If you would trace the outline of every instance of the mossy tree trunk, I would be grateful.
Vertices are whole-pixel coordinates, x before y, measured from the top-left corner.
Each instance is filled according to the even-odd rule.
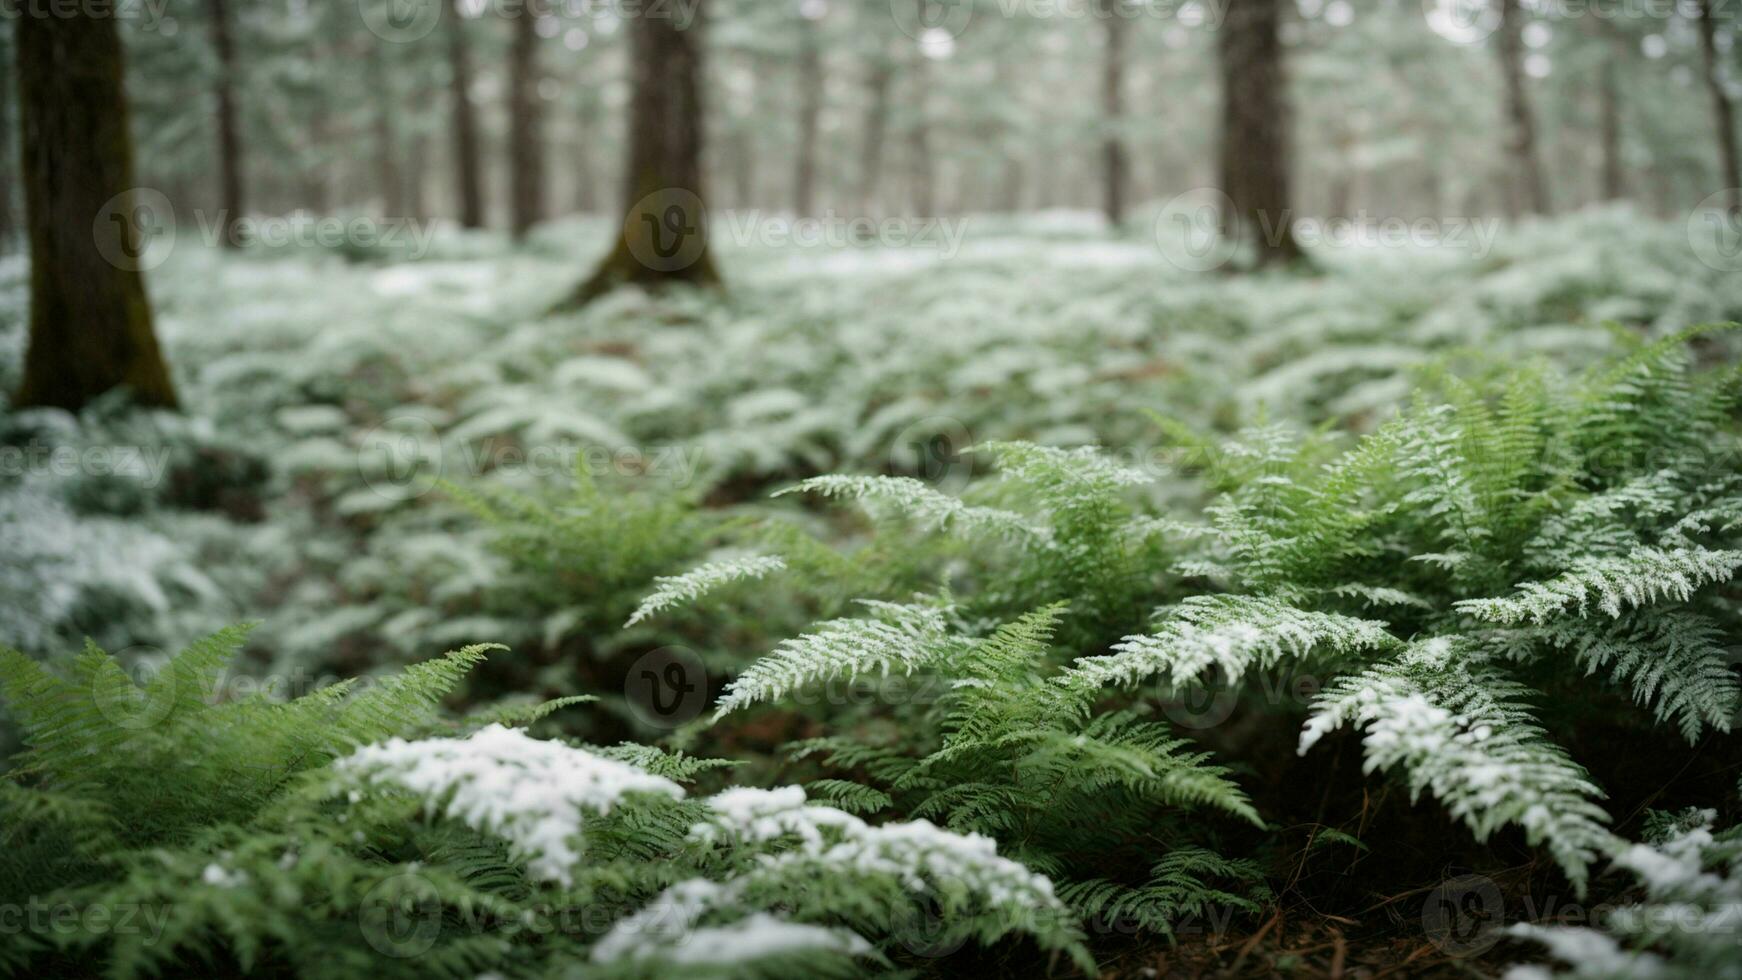
[[[131,139],[124,91],[122,46],[113,17],[23,17],[14,21],[23,142],[22,169],[31,257],[29,337],[22,385],[13,402],[19,406],[54,406],[76,411],[103,393],[124,385],[140,403],[173,408],[177,399],[153,331],[151,311],[139,269],[147,242],[140,226],[149,219],[170,220],[171,215],[146,215],[135,189]]]
[[[211,41],[216,58],[218,72],[215,84],[219,166],[221,182],[222,244],[229,248],[239,248],[243,242],[233,232],[234,224],[245,216],[244,161],[237,96],[237,61],[232,22],[228,0],[208,0]]]
[[[510,53],[508,94],[510,123],[510,170],[511,232],[515,241],[524,241],[533,226],[544,217],[545,175],[542,124],[542,107],[540,103],[537,23],[542,4],[527,2],[514,19],[514,33]]]
[[[716,285],[721,281],[708,248],[706,200],[702,177],[704,134],[700,84],[703,73],[702,29],[706,0],[696,0],[690,22],[681,24],[669,16],[639,16],[629,21],[633,83],[628,119],[629,139],[623,186],[624,219],[613,247],[592,274],[559,309],[574,308],[623,285],[658,287],[676,284]]]
[[[1222,86],[1222,110],[1219,158],[1220,183],[1231,212],[1223,216],[1225,233],[1256,241],[1258,266],[1297,263],[1304,257],[1292,233],[1291,146],[1284,56],[1280,34],[1281,0],[1230,0],[1218,33],[1218,55]]]
[[[450,7],[445,13],[451,111],[451,126],[454,142],[455,181],[458,199],[460,224],[467,229],[484,228],[485,214],[478,126],[475,109],[471,101],[472,72],[461,0],[450,0]]]

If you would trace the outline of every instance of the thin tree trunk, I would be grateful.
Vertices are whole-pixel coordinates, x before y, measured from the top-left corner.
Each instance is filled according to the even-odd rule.
[[[31,252],[29,337],[21,388],[13,402],[17,406],[55,406],[76,411],[108,390],[125,385],[141,404],[174,407],[177,399],[154,334],[150,306],[139,269],[148,243],[141,234],[141,224],[150,219],[169,220],[170,215],[149,215],[137,195],[124,82],[123,50],[114,18],[80,15],[67,17],[21,17],[15,21],[23,138],[22,170]]]
[[[1618,54],[1612,49],[1607,52],[1601,67],[1600,89],[1601,169],[1600,189],[1601,199],[1608,201],[1619,200],[1626,196],[1622,151]]]
[[[535,12],[541,5],[528,2],[514,20],[514,37],[511,49],[508,92],[510,104],[511,233],[516,241],[524,241],[532,226],[543,218],[545,173],[542,138],[542,111],[538,91],[539,70],[537,54],[539,41]]]
[[[427,133],[420,131],[413,134],[411,141],[409,163],[406,176],[406,186],[408,215],[419,223],[429,219],[428,197],[426,190],[429,169],[428,164],[430,139]]]
[[[456,183],[460,223],[464,228],[477,229],[485,226],[485,214],[479,133],[475,110],[471,100],[472,72],[460,0],[452,0],[446,16],[451,110]]]
[[[620,285],[718,284],[720,279],[708,249],[706,208],[701,166],[705,135],[699,85],[703,74],[702,27],[707,0],[696,0],[692,21],[681,30],[671,18],[637,17],[629,21],[633,80],[628,116],[628,151],[623,180],[624,220],[614,246],[587,281],[559,309],[579,306]]]
[[[1099,0],[1105,27],[1105,46],[1103,54],[1102,107],[1104,134],[1102,147],[1104,210],[1110,225],[1117,228],[1124,222],[1128,175],[1128,161],[1122,133],[1124,114],[1124,80],[1128,43],[1127,27],[1117,8],[1121,0]]]
[[[885,51],[879,53],[874,64],[870,66],[866,83],[868,99],[864,123],[858,193],[861,211],[869,215],[878,191],[882,168],[883,148],[889,121],[889,96],[894,74],[894,64]]]
[[[922,54],[916,57],[913,70],[912,120],[907,133],[909,185],[911,206],[915,216],[932,217],[935,211],[935,191],[926,98],[929,86],[928,59]]]
[[[1281,13],[1279,0],[1230,0],[1217,38],[1222,87],[1222,111],[1219,164],[1222,188],[1232,212],[1223,216],[1225,232],[1231,235],[1256,239],[1258,265],[1296,262],[1303,256],[1292,234],[1289,115],[1280,27]]]
[[[1511,211],[1545,215],[1551,211],[1545,179],[1538,155],[1534,117],[1529,102],[1523,66],[1524,48],[1522,33],[1526,16],[1517,0],[1500,0],[1501,19],[1497,39],[1504,83],[1507,126],[1506,151],[1510,172],[1508,201],[1514,201]]]
[[[222,195],[221,205],[223,230],[221,240],[224,247],[239,248],[242,243],[239,237],[231,233],[234,223],[245,217],[244,164],[236,95],[236,52],[227,0],[208,0],[211,40],[218,64],[216,84],[218,145]]]
[[[403,208],[403,182],[397,158],[397,136],[394,125],[395,101],[390,83],[391,75],[385,63],[384,42],[370,45],[368,57],[370,84],[376,102],[374,120],[375,168],[383,215],[390,217],[399,216]]]
[[[817,165],[817,139],[822,100],[823,69],[816,21],[800,16],[801,45],[797,64],[800,101],[798,128],[798,147],[794,183],[794,211],[799,216],[811,215],[814,208],[814,188]]]
[[[1720,179],[1727,192],[1727,207],[1733,209],[1742,208],[1742,166],[1739,162],[1732,103],[1725,89],[1715,38],[1716,27],[1712,0],[1699,0],[1699,27],[1706,85],[1710,95],[1719,145]]]

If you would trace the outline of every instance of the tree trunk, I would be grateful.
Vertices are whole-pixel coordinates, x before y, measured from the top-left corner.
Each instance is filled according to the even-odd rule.
[[[1618,54],[1612,49],[1606,53],[1601,69],[1600,89],[1601,167],[1600,192],[1602,199],[1608,201],[1619,200],[1626,196],[1622,151]]]
[[[539,42],[536,11],[543,5],[528,2],[514,20],[514,37],[511,49],[508,91],[510,104],[511,233],[515,241],[524,241],[532,226],[543,218],[545,173],[542,138],[542,110],[538,91],[539,71],[537,54]]]
[[[177,399],[153,332],[151,311],[139,269],[146,245],[140,227],[145,219],[171,220],[170,214],[152,214],[136,195],[128,112],[123,85],[123,51],[114,18],[84,15],[65,17],[22,17],[14,21],[23,140],[22,170],[31,250],[31,278],[29,336],[22,386],[13,402],[17,406],[55,406],[76,411],[108,390],[125,385],[141,404],[174,407]]]
[[[1102,108],[1104,132],[1102,152],[1103,168],[1104,211],[1110,225],[1117,229],[1124,221],[1128,163],[1122,132],[1124,109],[1123,87],[1128,44],[1128,30],[1117,8],[1121,0],[1099,0],[1105,27],[1105,46],[1103,55]]]
[[[929,86],[928,59],[922,54],[916,57],[913,70],[912,120],[907,133],[909,186],[911,207],[915,215],[921,217],[933,217],[935,210],[935,192],[927,113],[927,94]]]
[[[1706,85],[1710,94],[1719,147],[1720,180],[1727,192],[1726,206],[1731,209],[1742,208],[1742,165],[1739,165],[1732,104],[1724,85],[1715,38],[1716,27],[1712,0],[1699,0],[1699,27]]]
[[[446,18],[455,174],[461,226],[470,229],[479,229],[485,226],[485,214],[478,126],[470,96],[472,73],[460,0],[452,0]]]
[[[633,80],[628,116],[628,150],[623,179],[624,220],[614,246],[596,270],[559,309],[581,305],[620,285],[633,284],[652,287],[681,283],[713,286],[721,281],[708,249],[705,198],[702,176],[704,133],[699,85],[703,74],[702,31],[706,0],[696,0],[692,20],[685,30],[668,17],[634,17],[629,24]]]
[[[1289,116],[1280,28],[1280,0],[1230,0],[1218,36],[1218,54],[1222,80],[1222,111],[1219,166],[1222,188],[1232,212],[1223,216],[1224,231],[1231,236],[1256,239],[1258,265],[1297,262],[1303,256],[1292,234]]]
[[[229,248],[239,248],[243,242],[231,232],[235,223],[245,217],[244,166],[236,93],[236,52],[227,0],[208,0],[211,40],[218,64],[218,75],[216,81],[218,144],[222,194],[222,244]]]
[[[800,16],[801,46],[797,65],[800,102],[798,126],[798,151],[795,169],[794,211],[799,216],[809,216],[814,210],[814,186],[816,173],[817,139],[822,97],[823,74],[817,22],[809,18]]]
[[[894,74],[894,64],[885,52],[880,52],[867,75],[868,103],[864,123],[858,193],[861,211],[869,216],[876,197],[881,176],[883,149],[889,118],[889,96]]]
[[[1529,102],[1523,68],[1524,48],[1522,33],[1526,17],[1517,0],[1499,0],[1501,13],[1497,42],[1504,83],[1507,126],[1506,151],[1510,173],[1508,198],[1514,217],[1520,212],[1545,215],[1550,213],[1549,198],[1537,151],[1535,123]]]
[[[386,67],[384,49],[386,41],[370,45],[367,63],[370,75],[370,86],[377,104],[374,119],[375,166],[383,216],[398,217],[403,209],[403,184],[397,158],[397,137],[394,126],[395,103],[390,82],[391,74]]]
[[[6,39],[0,39],[0,77],[0,254],[10,254],[18,243],[19,221],[14,191],[18,181],[15,169],[16,159],[13,140],[15,129],[14,103],[12,83],[15,59]]]

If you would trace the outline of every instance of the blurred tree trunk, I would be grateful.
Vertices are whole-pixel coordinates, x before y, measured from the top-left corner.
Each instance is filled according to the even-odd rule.
[[[1290,229],[1293,218],[1290,179],[1291,154],[1286,80],[1280,36],[1281,0],[1230,0],[1217,38],[1222,87],[1222,110],[1219,163],[1221,186],[1232,211],[1223,217],[1225,233],[1257,240],[1258,265],[1295,262],[1304,257]]]
[[[1720,180],[1727,192],[1726,205],[1733,210],[1742,206],[1742,165],[1738,161],[1738,151],[1735,132],[1733,105],[1725,89],[1719,53],[1717,49],[1715,14],[1712,0],[1698,0],[1699,18],[1698,27],[1700,36],[1706,86],[1710,94],[1720,153]]]
[[[475,109],[471,101],[472,72],[464,25],[466,20],[461,13],[462,0],[451,0],[450,9],[446,12],[451,111],[460,224],[465,228],[478,229],[485,226],[485,216],[478,126]]]
[[[245,217],[244,163],[236,94],[237,59],[229,9],[227,0],[208,0],[211,40],[218,64],[216,84],[218,145],[222,195],[222,244],[230,249],[240,247],[241,242],[231,231],[234,223]]]
[[[591,89],[583,95],[582,107],[577,117],[579,131],[573,155],[575,169],[574,210],[583,214],[591,214],[599,209],[598,190],[599,179],[593,149],[593,139],[599,128],[598,105]]]
[[[1098,0],[1105,27],[1105,42],[1102,85],[1104,210],[1109,224],[1116,228],[1124,221],[1128,163],[1122,133],[1124,110],[1123,92],[1128,43],[1128,31],[1117,7],[1123,0]]]
[[[1622,154],[1620,92],[1618,54],[1611,48],[1606,54],[1601,67],[1600,89],[1601,167],[1600,192],[1601,200],[1612,201],[1624,198],[1626,193]]]
[[[406,182],[408,216],[419,222],[425,222],[429,219],[428,197],[426,190],[429,169],[428,165],[430,137],[426,132],[418,131],[412,135]]]
[[[917,54],[912,73],[913,90],[911,106],[912,118],[907,134],[910,205],[915,215],[922,217],[932,216],[935,211],[935,189],[927,109],[929,81],[928,60],[923,54]]]
[[[532,226],[543,218],[545,173],[542,138],[542,110],[538,88],[539,81],[537,15],[540,4],[526,3],[514,21],[514,36],[510,54],[509,81],[511,211],[511,233],[515,241],[524,241]]]
[[[140,199],[120,196],[135,189],[131,138],[123,79],[123,50],[114,18],[85,16],[23,17],[14,20],[23,142],[22,167],[31,253],[29,338],[21,387],[14,406],[55,406],[76,411],[104,392],[125,385],[140,403],[173,408],[177,400],[153,331],[151,310],[139,268],[147,242],[140,234],[144,219],[170,220],[170,215],[150,215]]]
[[[15,122],[12,82],[15,58],[6,38],[0,38],[0,254],[11,254],[18,241],[19,223],[14,192],[17,182],[14,142]]]
[[[1506,131],[1506,150],[1509,166],[1508,196],[1509,210],[1514,217],[1521,213],[1547,215],[1551,211],[1547,189],[1537,150],[1536,128],[1527,93],[1524,68],[1524,46],[1522,34],[1526,16],[1517,0],[1499,0],[1501,19],[1496,39],[1504,80]]]
[[[375,166],[383,216],[395,217],[401,214],[403,202],[403,183],[396,154],[397,136],[394,126],[395,102],[391,85],[391,74],[387,69],[384,51],[385,42],[370,44],[367,64],[370,85],[376,102],[374,117]]]
[[[633,82],[628,114],[628,147],[623,179],[624,218],[614,245],[593,273],[559,309],[579,306],[621,285],[717,284],[721,281],[708,248],[706,208],[701,166],[705,136],[699,86],[703,73],[702,29],[707,0],[695,0],[692,21],[684,28],[668,17],[635,17],[629,23]]]
[[[885,51],[880,51],[866,76],[867,108],[864,123],[858,193],[861,211],[870,214],[879,187],[883,156],[883,148],[889,121],[889,96],[894,74],[894,64]]]
[[[814,187],[816,174],[817,142],[824,79],[817,21],[801,15],[799,21],[801,44],[798,59],[798,82],[800,103],[798,125],[798,149],[794,180],[794,211],[799,216],[811,215],[814,209]]]

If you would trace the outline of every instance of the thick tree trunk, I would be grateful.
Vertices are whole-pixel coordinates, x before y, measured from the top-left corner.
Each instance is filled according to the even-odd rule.
[[[1104,133],[1102,150],[1104,211],[1110,225],[1116,228],[1124,222],[1128,175],[1128,162],[1122,131],[1124,120],[1124,80],[1128,43],[1128,26],[1117,9],[1121,0],[1100,0],[1100,8],[1104,20],[1105,44],[1103,55],[1102,110]]]
[[[800,103],[798,125],[798,151],[795,168],[794,187],[794,211],[799,216],[809,216],[814,211],[814,189],[817,166],[817,140],[822,101],[823,73],[817,23],[809,18],[800,17],[801,44],[797,67]]]
[[[703,115],[699,86],[703,73],[702,31],[706,0],[696,0],[692,20],[681,30],[671,18],[640,16],[629,21],[633,80],[628,116],[628,153],[623,179],[624,220],[614,246],[590,278],[558,309],[579,306],[620,285],[718,284],[720,279],[709,252],[702,161],[704,142]]]
[[[594,134],[598,132],[598,118],[597,105],[589,92],[577,116],[578,136],[573,154],[575,183],[572,199],[575,211],[584,214],[591,214],[599,209],[597,167],[593,151]]]
[[[1528,97],[1523,65],[1524,49],[1522,34],[1526,16],[1517,0],[1500,0],[1501,19],[1496,39],[1504,82],[1506,127],[1506,153],[1509,164],[1509,208],[1515,216],[1520,212],[1545,215],[1550,213],[1549,196],[1537,149],[1535,124]]]
[[[450,0],[450,7],[446,14],[450,93],[455,172],[460,224],[467,229],[479,229],[485,226],[485,213],[479,133],[475,110],[470,97],[472,74],[461,0]]]
[[[370,76],[370,85],[376,102],[374,118],[375,168],[383,215],[389,217],[399,217],[403,209],[403,182],[397,156],[397,136],[394,124],[395,101],[391,84],[391,75],[385,63],[384,41],[370,45],[367,64]]]
[[[1217,38],[1223,95],[1219,163],[1222,189],[1232,212],[1222,217],[1226,234],[1255,239],[1258,265],[1296,262],[1303,256],[1290,228],[1293,218],[1290,171],[1291,152],[1286,79],[1280,35],[1280,0],[1230,0]]]
[[[211,40],[218,64],[218,75],[216,81],[218,148],[222,195],[222,242],[226,247],[237,248],[242,244],[240,238],[232,233],[233,224],[245,217],[244,164],[237,99],[237,67],[236,50],[227,0],[208,0]]]
[[[1733,209],[1742,208],[1742,166],[1739,162],[1732,103],[1725,89],[1716,42],[1716,26],[1712,0],[1699,0],[1699,28],[1706,86],[1710,95],[1719,148],[1720,180],[1727,191],[1727,207]]]
[[[31,288],[29,334],[22,386],[13,403],[18,406],[55,406],[76,411],[104,392],[124,385],[143,404],[174,407],[177,399],[153,332],[151,311],[139,269],[146,245],[140,226],[146,220],[169,221],[170,214],[141,214],[144,204],[130,193],[135,186],[131,141],[123,83],[123,51],[114,18],[85,16],[20,18],[15,21],[23,142],[22,168],[31,251]]]
[[[882,169],[883,151],[889,120],[889,97],[894,75],[894,64],[885,52],[880,52],[866,75],[867,108],[864,120],[858,193],[861,212],[870,214],[878,192]]]
[[[543,5],[528,2],[514,20],[514,37],[511,49],[508,92],[510,105],[511,234],[516,241],[524,241],[532,226],[544,218],[545,173],[542,134],[542,108],[538,92],[539,70],[537,54],[539,42],[536,13]]]
[[[1626,194],[1622,154],[1618,53],[1610,49],[1602,62],[1599,95],[1600,103],[1601,157],[1600,195],[1603,200],[1610,201],[1622,199]]]

